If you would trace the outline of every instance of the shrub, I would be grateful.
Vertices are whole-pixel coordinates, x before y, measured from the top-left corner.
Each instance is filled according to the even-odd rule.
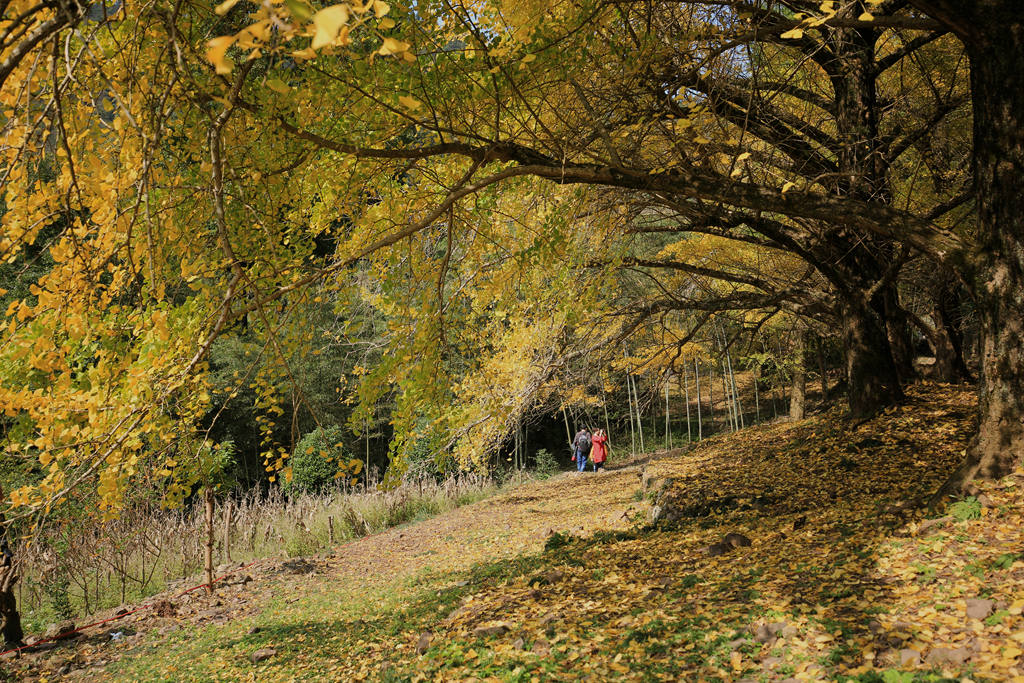
[[[559,470],[559,464],[553,455],[546,449],[541,449],[536,452],[535,459],[535,472],[538,477],[542,478],[546,478],[556,474]]]
[[[312,493],[320,491],[332,484],[339,469],[339,463],[344,463],[344,447],[342,442],[343,432],[340,426],[318,427],[302,437],[292,454],[290,463],[292,475],[290,481],[282,480],[282,487],[290,494],[303,492]]]

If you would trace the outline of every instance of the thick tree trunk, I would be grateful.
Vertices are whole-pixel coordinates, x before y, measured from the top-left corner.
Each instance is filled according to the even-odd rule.
[[[962,333],[956,321],[960,300],[959,284],[948,277],[941,282],[936,296],[932,313],[935,329],[933,348],[936,356],[936,369],[938,376],[942,381],[955,382],[974,382],[965,360]]]
[[[885,323],[886,333],[898,377],[901,383],[913,382],[919,378],[919,374],[915,368],[913,362],[915,355],[910,330],[910,322],[907,314],[900,304],[898,294],[895,286],[891,286],[884,289],[879,296],[880,314]]]
[[[1020,190],[1024,175],[1024,23],[1019,2],[1011,0],[977,2],[979,17],[984,23],[975,29],[981,34],[967,47],[971,59],[974,112],[974,162],[981,262],[977,274],[977,304],[982,338],[979,431],[969,450],[966,475],[996,478],[1008,474],[1024,457],[1024,199]]]
[[[842,276],[841,310],[850,414],[856,418],[868,417],[903,398],[892,340],[901,346],[906,340],[906,325],[890,319],[892,304],[897,298],[895,287],[896,249],[892,242],[849,228],[838,232],[830,241],[835,259],[827,259]],[[830,74],[835,94],[835,116],[838,138],[844,142],[838,156],[837,193],[868,201],[888,202],[892,195],[888,182],[888,165],[881,146],[875,55],[878,29],[868,25],[851,28],[834,28],[830,34],[837,63]],[[899,352],[908,377],[913,374],[908,342]],[[844,10],[854,16],[868,7],[863,2],[852,4]]]
[[[870,417],[886,406],[892,405],[903,398],[897,370],[892,355],[887,335],[876,315],[869,307],[855,302],[845,302],[843,308],[843,335],[848,383],[848,397],[850,413],[855,418]]]
[[[972,262],[981,338],[980,425],[963,464],[936,494],[959,493],[973,477],[996,478],[1008,474],[1024,457],[1024,200],[1020,190],[1024,172],[1024,37],[1024,23],[1019,0],[975,0],[956,2],[945,0],[911,0],[914,6],[945,23],[963,40],[970,60],[973,113],[975,198],[978,217],[976,261]]]
[[[929,338],[936,360],[933,373],[935,379],[942,382],[956,383],[974,381],[966,365],[962,352],[962,347],[954,335],[955,333],[944,319],[941,311],[933,310],[931,317],[935,322],[936,326]]]

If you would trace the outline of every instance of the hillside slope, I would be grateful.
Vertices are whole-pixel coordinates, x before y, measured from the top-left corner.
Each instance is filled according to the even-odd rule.
[[[255,579],[175,606],[176,616],[143,615],[131,634],[112,640],[101,634],[38,656],[21,673],[63,672],[89,680],[610,680],[931,680],[941,678],[1024,681],[1024,544],[1020,541],[1024,472],[985,486],[976,499],[959,503],[938,519],[926,520],[922,503],[958,461],[970,432],[973,397],[968,390],[926,386],[913,390],[907,405],[858,426],[827,415],[794,424],[763,426],[703,442],[692,451],[662,454],[644,468],[629,467],[598,475],[568,474],[339,548],[331,557],[289,563],[271,560],[248,570]],[[660,521],[648,526],[652,501]],[[257,650],[268,657],[254,664]]]

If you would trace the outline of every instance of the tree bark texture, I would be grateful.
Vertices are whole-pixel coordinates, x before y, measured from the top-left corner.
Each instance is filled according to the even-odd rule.
[[[875,312],[868,307],[851,300],[844,305],[842,327],[848,382],[848,397],[850,413],[855,418],[870,417],[883,408],[899,401],[903,395],[885,329]]]
[[[981,333],[980,423],[978,435],[970,447],[963,477],[999,478],[1009,473],[1024,457],[1024,197],[1021,190],[1024,177],[1024,21],[1020,3],[1013,0],[965,2],[974,11],[975,37],[967,42],[971,64],[974,117],[974,163],[980,263],[977,271],[976,294]]]

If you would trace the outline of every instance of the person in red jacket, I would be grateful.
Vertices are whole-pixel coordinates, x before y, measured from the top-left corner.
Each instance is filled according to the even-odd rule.
[[[603,429],[598,429],[592,438],[592,448],[591,457],[593,464],[593,471],[596,473],[599,469],[603,469],[607,457],[608,449],[607,442],[608,438]]]

